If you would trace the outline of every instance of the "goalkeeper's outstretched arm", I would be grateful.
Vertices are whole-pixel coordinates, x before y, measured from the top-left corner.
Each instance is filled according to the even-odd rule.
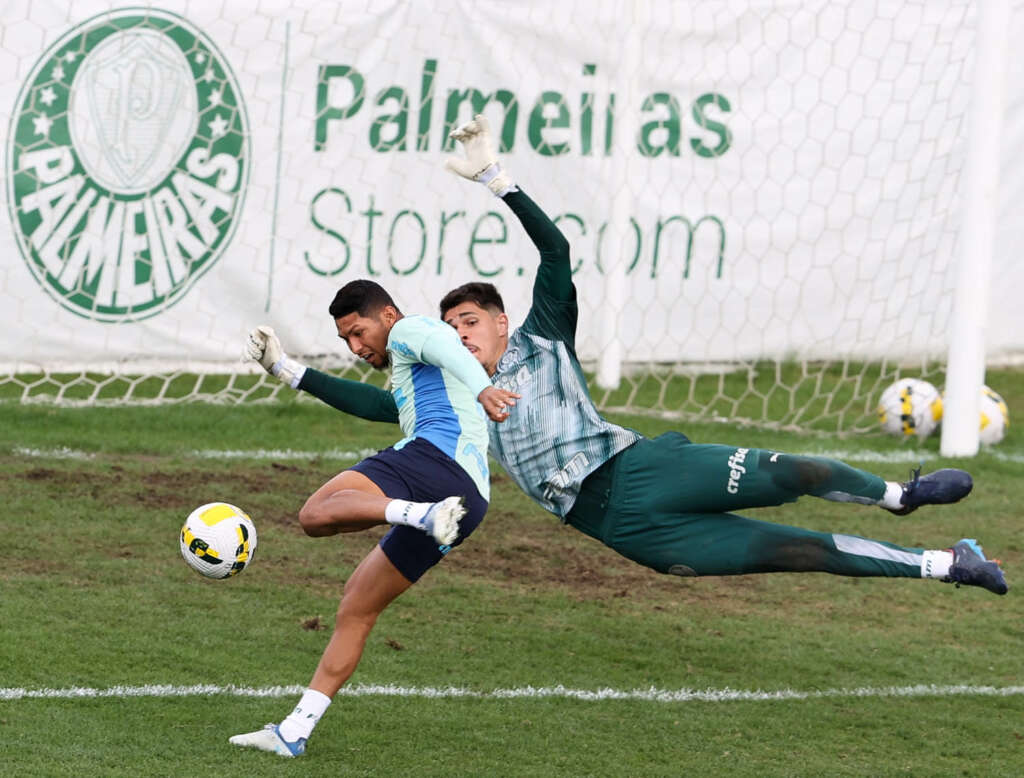
[[[399,423],[398,410],[393,395],[389,392],[369,384],[329,375],[308,367],[298,385],[299,389],[307,392],[335,408],[348,414],[372,421]]]
[[[485,184],[494,194],[504,200],[520,221],[539,253],[541,261],[535,287],[543,288],[550,297],[562,300],[572,300],[575,294],[572,282],[569,243],[559,229],[531,198],[519,189],[507,171],[503,169],[495,154],[489,124],[485,116],[479,114],[471,121],[460,126],[451,133],[451,137],[461,143],[465,151],[466,157],[451,157],[446,160],[446,167],[462,177]]]
[[[391,393],[371,385],[329,375],[308,367],[290,357],[284,352],[279,339],[273,329],[265,325],[261,325],[250,332],[243,350],[243,358],[259,362],[264,369],[292,388],[307,392],[335,408],[351,415],[373,421],[397,423],[399,419],[397,406]]]
[[[531,240],[537,248],[540,256],[540,262],[534,287],[544,289],[547,295],[559,300],[574,300],[575,292],[572,280],[569,243],[559,229],[531,198],[522,191],[517,190],[506,195],[502,198],[520,220]]]

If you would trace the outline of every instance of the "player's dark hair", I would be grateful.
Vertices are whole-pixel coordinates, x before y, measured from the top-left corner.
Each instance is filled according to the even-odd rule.
[[[468,302],[472,303],[493,313],[499,312],[504,313],[503,301],[496,287],[492,284],[484,282],[471,282],[462,285],[448,292],[440,302],[440,312],[443,319],[446,312],[459,305]]]
[[[386,306],[390,306],[400,313],[398,307],[388,292],[376,282],[362,279],[349,282],[338,291],[329,308],[330,315],[336,320],[354,312],[360,316],[367,317],[374,316]]]

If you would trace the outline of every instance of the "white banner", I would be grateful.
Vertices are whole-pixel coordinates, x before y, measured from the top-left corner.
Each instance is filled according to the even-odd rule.
[[[486,191],[442,170],[450,128],[483,109],[499,137],[501,158],[516,180],[558,223],[570,240],[581,307],[579,353],[593,360],[614,331],[626,361],[717,361],[793,356],[813,358],[944,355],[959,217],[957,185],[964,159],[974,23],[972,4],[930,0],[913,4],[761,3],[406,3],[284,2],[162,3],[144,8],[81,0],[73,4],[25,1],[5,10],[0,105],[7,126],[0,319],[5,360],[23,366],[95,365],[131,361],[198,365],[236,361],[246,331],[259,322],[274,325],[291,354],[344,353],[327,310],[337,288],[355,278],[374,278],[390,291],[406,313],[435,313],[445,291],[471,279],[496,283],[515,324],[525,315],[538,256],[510,211]],[[1022,287],[1019,160],[1024,149],[1024,72],[1010,72],[1002,235],[995,263],[990,354],[1024,351],[1024,333],[1010,290]]]

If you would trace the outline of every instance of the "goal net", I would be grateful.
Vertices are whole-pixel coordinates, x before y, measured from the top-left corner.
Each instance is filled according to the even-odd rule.
[[[504,165],[571,241],[580,308],[577,353],[593,373],[592,392],[600,408],[843,432],[871,429],[880,391],[901,375],[942,383],[958,230],[958,185],[965,157],[975,13],[968,2],[630,2],[367,4],[280,0],[262,3],[183,3],[125,8],[102,2],[26,2],[11,3],[2,20],[2,110],[8,111],[0,319],[0,398],[16,402],[115,403],[271,400],[288,391],[239,357],[245,334],[258,323],[275,327],[288,353],[324,370],[356,371],[326,309],[338,287],[358,277],[383,283],[407,313],[433,313],[446,290],[474,279],[497,284],[514,326],[526,316],[538,256],[513,216],[489,193],[442,170],[450,130],[481,110],[491,119]]]

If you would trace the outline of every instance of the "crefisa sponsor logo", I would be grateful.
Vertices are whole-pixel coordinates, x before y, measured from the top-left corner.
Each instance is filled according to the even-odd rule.
[[[211,40],[182,17],[158,9],[125,8],[100,14],[70,30],[45,52],[24,83],[12,116],[5,161],[9,210],[20,251],[39,284],[67,310],[103,323],[133,321],[154,315],[176,302],[223,253],[237,225],[247,184],[251,152],[248,122],[238,83],[227,62]]]
[[[727,461],[727,466],[729,469],[726,491],[731,494],[738,493],[740,480],[747,471],[743,464],[750,449],[742,448],[737,448]]]

